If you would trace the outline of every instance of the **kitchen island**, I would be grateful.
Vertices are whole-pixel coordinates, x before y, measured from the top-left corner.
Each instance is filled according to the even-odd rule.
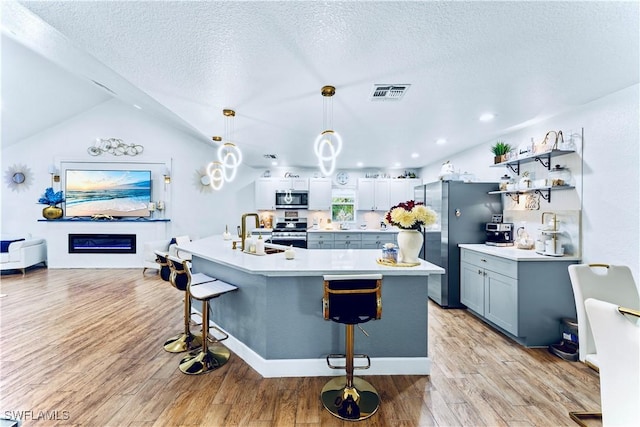
[[[223,343],[264,377],[339,375],[340,371],[329,369],[325,360],[326,354],[344,352],[344,325],[324,320],[322,314],[323,274],[365,274],[378,273],[383,275],[382,296],[382,318],[362,325],[369,335],[356,334],[355,352],[368,354],[372,359],[371,368],[358,374],[430,374],[427,339],[427,281],[430,274],[444,274],[444,269],[424,261],[416,267],[391,267],[378,264],[379,250],[331,250],[295,249],[295,259],[287,260],[283,252],[261,256],[243,253],[238,249],[233,251],[231,241],[225,241],[220,237],[214,236],[180,245],[179,249],[192,253],[193,271],[203,273],[238,286],[238,290],[211,302],[211,320],[231,336]]]

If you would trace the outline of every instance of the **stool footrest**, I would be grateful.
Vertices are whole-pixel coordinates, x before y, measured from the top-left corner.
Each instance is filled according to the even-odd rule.
[[[225,332],[219,328],[215,326],[209,325],[209,335],[207,338],[208,341],[214,343],[223,341],[229,338],[229,335]],[[214,329],[224,336],[221,338],[216,337],[212,334],[211,333],[211,329]]]
[[[334,369],[346,369],[346,365],[333,365],[329,359],[346,359],[346,354],[329,354],[326,358],[327,364],[329,368]],[[369,356],[365,354],[354,354],[352,358],[366,359],[367,361],[366,365],[355,366],[355,363],[353,369],[369,369],[371,364]]]

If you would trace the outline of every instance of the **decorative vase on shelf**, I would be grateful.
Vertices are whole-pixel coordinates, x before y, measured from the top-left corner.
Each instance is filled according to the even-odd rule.
[[[50,206],[44,207],[42,213],[44,218],[49,220],[58,219],[62,217],[63,216],[63,212],[62,208],[52,205],[48,205]]]
[[[423,233],[419,230],[400,230],[397,237],[398,247],[398,263],[419,263],[419,259],[418,256],[422,247],[423,241]]]

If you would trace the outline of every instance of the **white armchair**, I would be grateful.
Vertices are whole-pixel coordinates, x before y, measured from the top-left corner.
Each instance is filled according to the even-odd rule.
[[[7,251],[0,254],[0,271],[11,270],[20,270],[24,276],[26,272],[26,268],[41,263],[46,267],[47,253],[46,240],[41,238],[35,238],[29,237],[22,240],[13,241],[9,243],[3,239],[3,243],[8,243]]]
[[[143,253],[144,257],[143,266],[143,275],[145,274],[146,270],[151,269],[159,271],[160,267],[156,261],[156,256],[155,252],[158,251],[165,253],[169,252],[170,239],[166,239],[164,240],[159,240],[155,241],[145,242],[143,246]]]
[[[155,252],[157,251],[186,260],[191,260],[191,254],[177,249],[177,246],[191,241],[190,237],[185,235],[186,236],[179,236],[171,239],[152,241],[144,243],[143,248],[144,259],[143,268],[143,276],[148,269],[159,270],[159,266],[156,261],[156,256]]]

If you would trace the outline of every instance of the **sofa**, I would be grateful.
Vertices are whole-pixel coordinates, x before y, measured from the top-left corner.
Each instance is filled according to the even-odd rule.
[[[152,269],[158,271],[160,266],[156,262],[156,257],[155,252],[159,251],[182,259],[191,260],[191,254],[177,249],[175,246],[191,241],[190,236],[179,236],[168,240],[161,240],[146,242],[143,246],[143,254],[144,258],[143,263],[143,276],[148,269]]]
[[[31,237],[16,237],[12,238],[3,236],[1,241],[0,266],[0,271],[11,270],[20,270],[24,276],[26,273],[26,268],[42,263],[46,268],[47,254],[46,239]]]

